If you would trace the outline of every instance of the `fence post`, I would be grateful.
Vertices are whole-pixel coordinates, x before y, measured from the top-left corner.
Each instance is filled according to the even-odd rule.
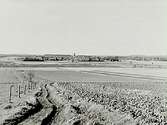
[[[18,89],[18,96],[20,99],[21,90],[21,86],[19,84]]]
[[[28,88],[30,91],[30,82],[28,82]]]
[[[10,86],[9,95],[9,103],[12,103],[12,88],[15,86],[13,85]]]
[[[24,89],[24,95],[26,95],[26,91],[27,87],[25,84]]]
[[[33,82],[31,80],[30,85],[31,91],[33,87]]]
[[[34,89],[36,89],[36,82],[34,82],[33,90]]]

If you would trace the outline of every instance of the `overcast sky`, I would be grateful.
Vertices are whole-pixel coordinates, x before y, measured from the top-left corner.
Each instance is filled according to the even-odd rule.
[[[75,51],[77,54],[120,55],[134,55],[138,54],[140,55],[144,54],[149,55],[166,55],[167,49],[167,4],[167,0],[97,0],[27,0],[0,0],[0,53],[31,54],[43,54],[48,53],[71,54]]]

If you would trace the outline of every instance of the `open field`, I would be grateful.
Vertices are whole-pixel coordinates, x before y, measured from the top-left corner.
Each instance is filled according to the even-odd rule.
[[[0,125],[167,125],[167,45],[167,26],[166,22],[167,18],[167,0],[0,0],[0,98]]]
[[[10,84],[13,83],[17,84],[23,80],[22,72],[19,72],[25,70],[25,71],[29,70],[33,71],[36,75],[42,78],[47,79],[54,81],[67,81],[88,82],[92,81],[97,82],[118,82],[122,84],[122,87],[126,88],[139,89],[139,88],[144,89],[146,89],[153,88],[160,92],[163,88],[163,92],[167,89],[166,85],[167,77],[165,76],[167,73],[166,69],[155,69],[127,68],[1,68],[0,73],[0,82],[2,88],[4,88],[0,90],[1,96],[1,97],[5,98],[4,94],[5,95],[9,96],[9,92],[8,94]],[[8,86],[7,88],[4,86]]]
[[[127,125],[134,124],[165,124],[167,120],[166,116],[167,112],[167,98],[166,94],[167,88],[166,69],[128,68],[59,68],[61,67],[53,68],[27,68],[0,68],[0,88],[0,105],[1,111],[0,119],[3,124],[14,124],[25,125],[36,124],[43,125],[47,124],[70,125],[95,125],[95,124],[99,125],[123,124]],[[29,71],[35,75],[34,80],[38,82],[41,89],[36,89],[25,94],[21,93],[21,98],[18,99],[17,91],[12,98],[14,100],[13,104],[8,103],[9,99],[9,88],[10,84],[17,84],[25,85],[25,77]],[[7,109],[5,108],[11,104],[11,109]],[[33,96],[36,91],[39,93]],[[30,114],[27,117],[26,113]],[[20,89],[24,91],[24,88]]]
[[[77,71],[93,71],[91,70],[95,71],[93,70],[105,71],[109,72],[122,73],[130,74],[143,75],[155,76],[155,77],[159,76],[160,77],[165,77],[167,78],[166,76],[167,72],[167,70],[163,68],[162,69],[158,68],[160,69],[152,68],[107,68],[109,67],[105,68],[103,67],[99,68],[93,67],[95,68],[88,68],[90,67],[85,68],[79,67],[81,68],[65,68],[65,69]],[[53,68],[48,69],[50,70]]]

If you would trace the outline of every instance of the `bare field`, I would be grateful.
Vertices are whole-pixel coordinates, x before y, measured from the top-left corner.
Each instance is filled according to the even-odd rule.
[[[5,68],[0,70],[0,84],[0,107],[2,112],[0,114],[0,121],[4,124],[17,124],[21,125],[40,124],[76,125],[74,124],[83,125],[102,125],[121,124],[125,125],[140,124],[166,124],[166,107],[167,99],[166,95],[167,87],[167,80],[165,76],[166,71],[161,69],[131,68],[82,68],[44,68]],[[9,87],[11,83],[24,83],[24,77],[30,70],[34,75],[36,80],[38,80],[41,89],[33,96],[33,94],[27,94],[25,95],[22,93],[18,103],[14,103],[12,104],[8,103],[9,95]],[[18,97],[13,95],[13,99],[18,101]],[[6,108],[11,105],[11,109],[6,109]],[[28,96],[32,96],[27,99]]]
[[[124,88],[131,89],[150,89],[163,92],[166,92],[167,84],[166,85],[167,80],[166,77],[163,77],[166,71],[167,70],[160,70],[158,76],[157,74],[158,70],[156,70],[155,74],[153,71],[151,75],[149,73],[152,71],[145,72],[147,69],[143,69],[145,74],[142,74],[141,69],[139,69],[139,72],[137,69],[130,69],[130,71],[126,72],[124,71],[127,69],[123,69],[122,73],[121,70],[122,69],[115,69],[115,71],[111,73],[112,69],[97,68],[81,68],[64,68],[62,69],[57,69],[54,71],[49,71],[46,69],[37,71],[36,69],[35,73],[44,78],[49,79],[55,81],[71,81],[88,82],[92,81],[93,82],[109,82],[120,83],[120,86]],[[128,73],[131,71],[132,71],[132,73]],[[161,73],[161,77],[160,75]]]
[[[23,80],[22,79],[21,77],[22,73],[18,71],[24,71],[30,70],[34,72],[37,76],[54,81],[71,81],[88,82],[92,81],[97,82],[118,82],[121,84],[121,87],[135,89],[147,89],[154,88],[158,91],[164,90],[162,91],[164,92],[165,91],[167,87],[166,83],[167,79],[165,76],[167,73],[166,69],[161,69],[131,68],[81,68],[44,68],[40,67],[42,68],[1,68],[0,71],[0,79],[1,87],[4,89],[0,89],[1,96],[0,94],[0,96],[4,98],[4,95],[9,96],[9,83],[18,83]],[[4,87],[7,86],[7,88]]]

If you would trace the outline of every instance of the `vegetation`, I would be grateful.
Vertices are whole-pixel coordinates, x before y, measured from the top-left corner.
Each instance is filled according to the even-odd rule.
[[[81,55],[77,55],[76,57],[75,55],[75,59],[78,61],[83,62],[96,62],[113,61],[130,60],[143,61],[167,61],[167,58],[164,56],[101,56]],[[41,56],[31,56],[25,57],[24,60],[22,56],[23,61],[62,61],[73,60],[74,57],[71,55],[45,55]]]
[[[129,114],[131,115],[133,119],[138,123],[136,124],[167,124],[167,115],[166,117],[167,109],[167,104],[166,106],[167,100],[164,99],[166,98],[156,95],[157,96],[150,94],[152,93],[147,93],[143,94],[143,90],[139,91],[124,89],[117,88],[116,86],[113,87],[111,82],[111,86],[105,86],[105,84],[100,84],[96,83],[92,84],[88,83],[80,83],[71,82],[73,83],[67,82],[62,82],[58,84],[67,90],[72,92],[70,93],[74,93],[80,96],[83,100],[87,100],[88,102],[92,102],[105,106],[108,111],[117,110],[124,113]]]
[[[33,124],[72,125],[133,125],[162,125],[167,124],[167,99],[165,94],[166,90],[166,84],[165,80],[152,80],[142,81],[142,78],[130,79],[131,77],[122,78],[123,76],[119,74],[119,77],[114,77],[114,73],[110,79],[115,79],[115,82],[107,82],[109,79],[105,76],[101,75],[93,75],[89,72],[88,74],[80,72],[68,71],[57,71],[57,70],[53,72],[49,71],[31,71],[23,70],[11,71],[4,70],[1,74],[1,83],[4,79],[4,82],[10,78],[13,82],[7,83],[10,85],[5,84],[2,94],[13,103],[7,103],[6,102],[7,106],[4,101],[1,105],[6,105],[1,109],[2,111],[2,116],[0,113],[0,123],[7,124],[29,125]],[[19,88],[15,87],[12,90],[11,100],[7,97],[9,97],[8,88],[15,82]],[[93,76],[96,78],[94,82],[90,82]],[[34,89],[35,82],[39,83]],[[29,90],[25,93],[24,95],[24,90]],[[85,82],[81,82],[79,81],[85,80]],[[64,81],[62,82],[54,82],[57,81]],[[107,76],[110,78],[111,75]],[[106,82],[101,82],[104,80]],[[77,79],[79,82],[76,82]],[[8,92],[5,94],[3,93]],[[16,101],[21,100],[18,102]]]

